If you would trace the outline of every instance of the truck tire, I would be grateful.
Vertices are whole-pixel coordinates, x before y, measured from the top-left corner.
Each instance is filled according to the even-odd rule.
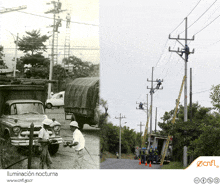
[[[48,146],[48,150],[50,154],[51,155],[55,155],[57,152],[59,148],[59,144],[51,144]]]
[[[47,109],[51,109],[52,108],[52,104],[51,103],[47,103],[46,106]]]

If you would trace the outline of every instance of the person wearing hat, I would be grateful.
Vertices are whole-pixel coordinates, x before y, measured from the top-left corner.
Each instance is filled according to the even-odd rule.
[[[153,155],[154,151],[152,146],[151,145],[149,152],[149,162],[150,160],[152,164],[153,162]]]
[[[48,169],[51,169],[51,165],[52,163],[50,155],[48,149],[48,145],[50,144],[49,135],[48,128],[49,130],[50,125],[52,122],[52,120],[48,119],[44,119],[42,123],[43,125],[43,126],[39,132],[38,137],[39,138],[38,141],[41,145],[41,148],[42,152],[41,150],[40,161],[40,168],[43,169],[44,169],[44,165],[46,164]]]
[[[76,121],[72,121],[70,124],[70,128],[73,133],[73,141],[71,145],[69,146],[73,146],[75,149],[75,157],[76,167],[79,167],[81,169],[83,166],[84,149],[85,145],[85,140],[83,135],[79,129],[78,123]]]

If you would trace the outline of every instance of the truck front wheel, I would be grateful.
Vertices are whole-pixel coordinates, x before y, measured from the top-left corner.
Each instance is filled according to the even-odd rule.
[[[52,155],[56,154],[59,148],[59,144],[51,144],[48,146],[48,150],[50,154],[51,155]]]

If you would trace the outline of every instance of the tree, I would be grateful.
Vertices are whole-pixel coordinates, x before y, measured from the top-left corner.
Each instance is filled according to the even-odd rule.
[[[214,109],[218,109],[220,112],[220,84],[215,86],[213,85],[211,89],[210,97],[212,101],[211,102],[214,107]]]
[[[50,63],[50,59],[49,58],[45,58],[41,53],[39,53],[31,55],[29,54],[24,55],[26,56],[20,57],[20,61],[22,61],[23,65],[28,64],[26,65],[31,64],[33,67],[41,65],[47,67],[48,67]]]
[[[171,123],[172,118],[173,114],[173,110],[169,112],[165,112],[164,116],[162,117],[163,123],[158,123],[159,127],[163,130],[160,132],[164,135],[168,135],[168,134],[173,136],[173,155],[175,156],[175,160],[182,161],[183,151],[183,147],[185,146],[189,146],[188,151],[189,155],[198,156],[199,154],[202,155],[202,152],[195,152],[194,148],[197,143],[196,141],[203,135],[204,131],[203,127],[211,125],[211,120],[215,122],[214,117],[210,112],[211,108],[202,107],[197,103],[193,103],[192,106],[192,115],[193,117],[192,122],[188,121],[184,123],[184,108],[181,104],[179,108],[178,107],[178,112],[177,116],[178,118],[174,124]],[[188,106],[188,116],[190,116],[190,109]]]
[[[43,43],[46,42],[49,38],[50,37],[45,35],[41,36],[40,31],[41,30],[33,30],[30,32],[26,31],[27,36],[23,36],[23,38],[22,39],[18,41],[18,50],[20,50],[27,54],[29,52],[31,52],[32,57],[34,54],[34,52],[43,51],[47,51],[46,45]]]
[[[7,69],[8,68],[4,62],[3,59],[4,55],[4,51],[3,53],[4,48],[1,44],[0,47],[0,69]]]
[[[67,59],[68,58],[64,58],[63,62],[66,64],[70,64],[72,68],[72,73],[68,74],[73,78],[84,77],[98,77],[99,75],[99,65],[97,64],[95,65],[90,62],[86,61],[84,62],[79,58],[78,58],[75,56],[71,56]]]

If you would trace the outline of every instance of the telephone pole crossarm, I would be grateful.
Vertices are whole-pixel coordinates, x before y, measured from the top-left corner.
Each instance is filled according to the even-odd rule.
[[[194,34],[192,38],[193,39],[186,38],[188,39],[184,38],[180,38],[178,34],[178,37],[176,38],[173,37],[173,39],[169,34],[169,39],[180,40],[184,40],[184,41],[186,40],[190,41],[194,41],[195,37]]]

